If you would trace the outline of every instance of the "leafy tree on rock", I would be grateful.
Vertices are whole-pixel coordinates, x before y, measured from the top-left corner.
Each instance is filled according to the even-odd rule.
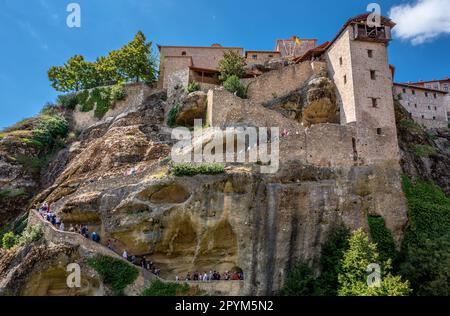
[[[95,64],[86,61],[82,55],[75,55],[69,59],[67,63],[63,66],[49,68],[48,75],[49,79],[52,83],[52,86],[58,91],[66,92],[73,91],[79,91],[83,89],[87,89],[93,87],[96,83],[94,79],[95,77]]]
[[[388,271],[392,268],[390,260],[380,263],[379,255],[376,244],[371,243],[367,235],[361,229],[353,232],[349,240],[349,249],[345,252],[341,263],[340,272],[338,276],[339,287],[338,292],[338,296],[405,296],[411,293],[408,281],[402,281],[399,276],[394,276]],[[381,265],[380,286],[369,286],[367,280],[367,268],[374,263]]]
[[[146,42],[146,37],[140,30],[135,36],[133,40],[119,50],[112,52],[108,58],[112,58],[117,66],[119,74],[127,81],[153,83],[156,79],[156,62],[151,52],[152,42]]]
[[[228,78],[232,76],[236,76],[239,78],[243,77],[245,73],[245,58],[235,51],[228,51],[224,53],[223,59],[220,60],[218,65],[219,73],[220,71],[219,80],[224,83]]]

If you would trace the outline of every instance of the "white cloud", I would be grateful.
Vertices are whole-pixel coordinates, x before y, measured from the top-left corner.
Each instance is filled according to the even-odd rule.
[[[392,7],[389,12],[389,16],[397,25],[394,29],[394,35],[401,39],[410,41],[413,45],[417,45],[434,40],[441,35],[450,34],[450,0],[418,0],[417,2],[409,4],[404,4]]]

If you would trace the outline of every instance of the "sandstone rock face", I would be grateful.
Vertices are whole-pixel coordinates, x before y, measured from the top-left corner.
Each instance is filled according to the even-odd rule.
[[[190,94],[183,98],[180,109],[176,119],[176,124],[183,126],[192,127],[194,126],[194,119],[204,119],[207,107],[207,94],[202,91],[198,91]]]
[[[0,294],[6,295],[37,296],[101,296],[107,294],[107,291],[102,283],[98,274],[84,263],[83,255],[78,248],[65,245],[55,245],[49,244],[42,242],[34,243],[25,247],[12,252],[5,253],[0,259]],[[81,267],[81,273],[82,287],[79,289],[75,288],[71,289],[67,286],[67,265],[75,262],[79,263]]]
[[[32,196],[38,189],[40,185],[40,173],[33,168],[33,162],[37,158],[38,150],[22,141],[22,138],[32,137],[29,131],[16,131],[17,135],[6,136],[5,138],[0,138],[0,227],[17,217],[20,213],[24,212],[24,208]]]

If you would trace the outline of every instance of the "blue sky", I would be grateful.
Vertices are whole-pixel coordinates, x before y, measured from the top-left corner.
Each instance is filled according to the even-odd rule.
[[[63,64],[73,54],[83,54],[89,61],[118,48],[130,40],[139,29],[156,44],[183,45],[210,45],[217,42],[223,45],[241,46],[247,49],[273,50],[276,38],[286,38],[295,35],[305,38],[317,38],[321,42],[332,39],[344,22],[350,17],[365,12],[368,4],[375,1],[352,0],[330,1],[326,0],[304,1],[280,0],[274,1],[240,0],[113,0],[0,0],[0,128],[8,126],[22,119],[37,114],[45,103],[54,101],[58,93],[51,88],[46,72],[50,66]],[[401,21],[399,32],[389,48],[390,62],[396,66],[396,81],[414,81],[450,76],[450,43],[448,14],[450,5],[450,0],[387,0],[378,2],[381,6],[383,15],[388,15],[392,7],[398,8],[394,15]],[[72,1],[81,5],[81,28],[69,28],[66,24],[66,7]],[[434,9],[422,9],[417,4],[434,5]],[[411,18],[415,13],[420,19]],[[420,11],[426,12],[425,17]]]

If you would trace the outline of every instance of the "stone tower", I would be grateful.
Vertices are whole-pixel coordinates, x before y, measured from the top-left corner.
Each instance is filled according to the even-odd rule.
[[[399,154],[396,129],[392,87],[393,81],[388,61],[387,47],[391,39],[391,29],[396,25],[389,19],[381,16],[380,23],[376,26],[372,26],[368,21],[369,13],[349,19],[331,43],[325,55],[327,60],[329,75],[335,81],[337,88],[337,97],[341,111],[341,124],[350,124],[355,126],[355,136],[353,143],[355,158],[359,164],[380,164],[390,160],[399,161]]]

